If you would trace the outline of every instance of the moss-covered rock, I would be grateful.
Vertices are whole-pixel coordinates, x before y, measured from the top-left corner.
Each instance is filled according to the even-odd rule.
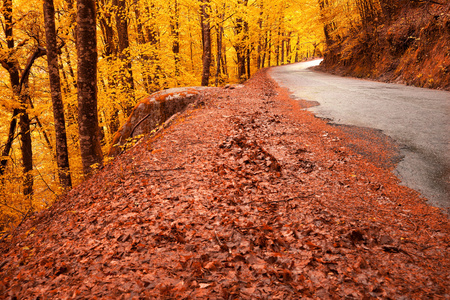
[[[141,100],[135,107],[125,123],[120,128],[114,136],[113,142],[108,154],[110,156],[116,156],[121,152],[125,144],[132,138],[141,135],[149,133],[163,123],[173,115],[186,109],[188,105],[198,100],[201,93],[207,87],[185,87],[181,88],[174,88],[157,92]]]

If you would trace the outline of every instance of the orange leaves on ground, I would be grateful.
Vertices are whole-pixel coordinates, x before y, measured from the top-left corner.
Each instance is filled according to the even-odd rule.
[[[293,108],[296,104],[261,73],[241,89],[208,91],[203,109],[192,112],[192,117],[167,128],[160,138],[146,139],[114,160],[90,180],[82,184],[48,210],[27,221],[12,240],[1,244],[0,274],[0,296],[23,298],[50,295],[55,298],[131,298],[240,299],[269,298],[276,299],[368,297],[377,298],[426,298],[448,294],[449,258],[447,254],[449,226],[447,218],[425,204],[413,191],[397,185],[397,180],[389,171],[370,161],[371,153],[356,153],[357,148],[349,147],[350,133],[329,125],[307,112]],[[379,149],[361,137],[364,147],[376,153]]]

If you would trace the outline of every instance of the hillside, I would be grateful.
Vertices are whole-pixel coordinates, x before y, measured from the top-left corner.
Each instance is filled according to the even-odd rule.
[[[364,130],[342,130],[316,118],[278,88],[263,69],[242,87],[212,89],[204,93],[200,106],[181,115],[166,129],[155,136],[146,136],[135,146],[112,161],[91,178],[60,198],[52,207],[25,220],[15,232],[0,242],[0,298],[7,299],[222,299],[377,298],[444,298],[449,296],[450,259],[448,255],[450,238],[450,221],[439,209],[428,206],[416,192],[400,185],[392,173],[395,145],[375,132]]]
[[[391,19],[379,17],[378,21],[362,27],[332,41],[325,52],[324,61],[320,68],[326,71],[342,75],[374,79],[389,82],[403,83],[423,87],[450,90],[450,1],[412,1],[398,0],[391,3],[399,3],[391,8]]]

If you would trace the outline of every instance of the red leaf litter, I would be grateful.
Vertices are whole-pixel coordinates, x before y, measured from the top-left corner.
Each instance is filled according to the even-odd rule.
[[[395,145],[371,131],[331,126],[301,108],[300,102],[293,100],[269,78],[266,71],[260,71],[240,89],[212,89],[205,93],[199,106],[182,114],[166,129],[144,139],[114,160],[90,179],[67,194],[49,209],[33,216],[21,225],[13,236],[0,243],[0,299],[349,299],[450,299],[449,219],[439,209],[431,207],[414,191],[403,186],[391,172]]]

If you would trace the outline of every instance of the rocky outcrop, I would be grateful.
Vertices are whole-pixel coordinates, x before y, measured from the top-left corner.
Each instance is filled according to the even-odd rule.
[[[402,83],[421,87],[441,89],[450,91],[450,34],[450,1],[405,1],[393,1],[405,4],[393,4],[398,11],[395,18],[387,23],[380,23],[377,27],[370,26],[365,29],[351,31],[348,36],[344,36],[327,47],[324,60],[319,69],[336,74],[364,78],[371,78],[379,81]]]
[[[208,87],[184,87],[182,88],[173,88],[157,92],[141,100],[134,108],[130,116],[114,136],[113,142],[108,154],[110,156],[116,156],[121,152],[125,144],[132,138],[136,136],[149,133],[167,120],[175,114],[184,111],[188,105],[197,101],[202,93]]]

